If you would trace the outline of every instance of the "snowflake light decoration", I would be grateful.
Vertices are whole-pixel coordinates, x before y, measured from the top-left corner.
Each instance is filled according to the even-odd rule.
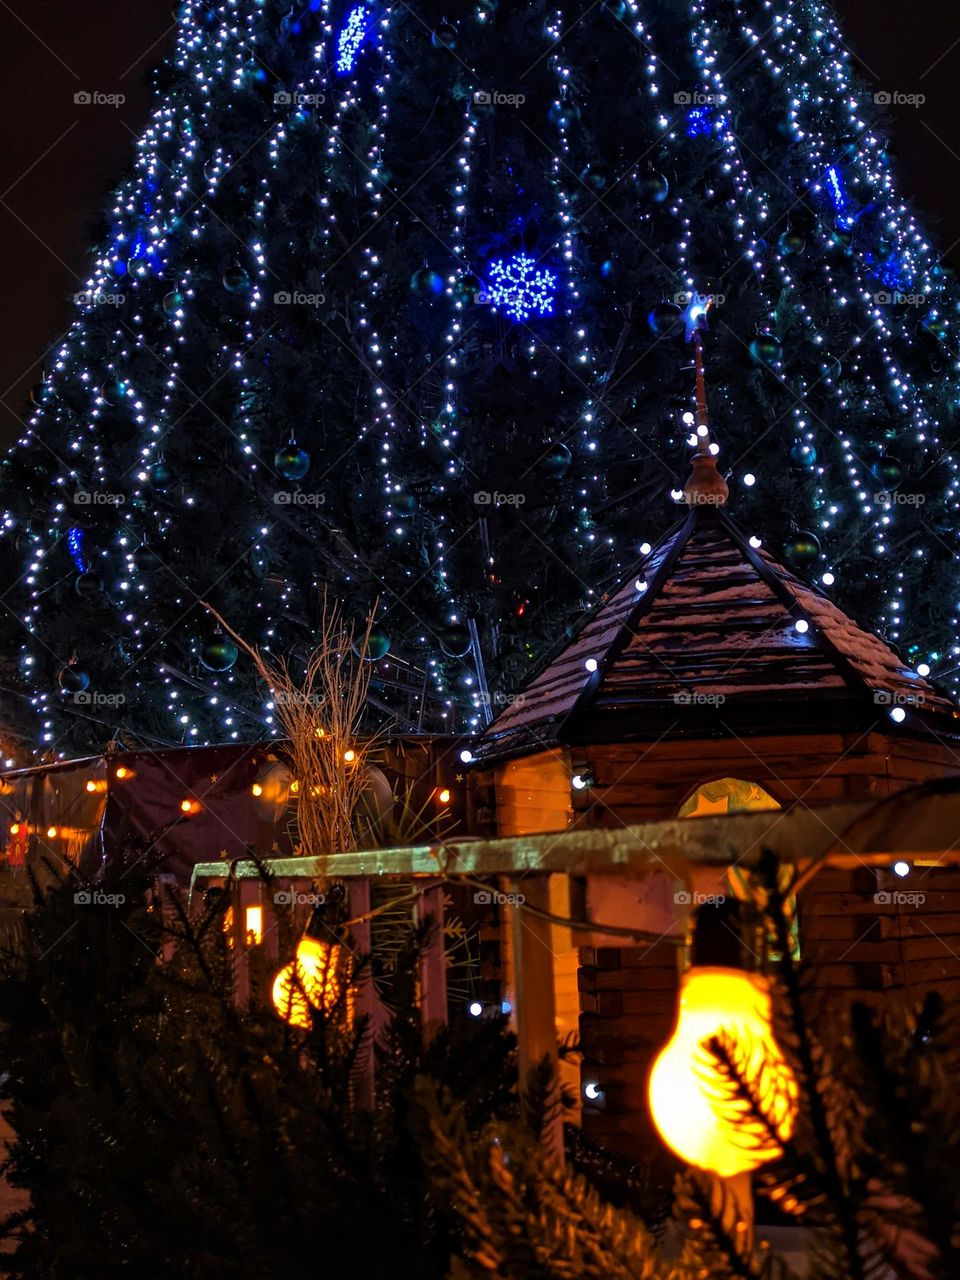
[[[358,5],[351,10],[338,36],[336,70],[339,75],[346,75],[354,70],[361,48],[369,30],[370,12],[364,5]]]
[[[526,254],[520,253],[508,258],[492,262],[488,268],[489,282],[486,298],[494,310],[503,309],[514,321],[525,321],[535,313],[543,316],[552,314],[557,278],[551,271],[538,269],[536,261]]]

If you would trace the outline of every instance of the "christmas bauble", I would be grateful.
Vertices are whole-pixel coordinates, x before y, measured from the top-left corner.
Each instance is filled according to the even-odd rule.
[[[444,285],[443,278],[437,273],[427,268],[421,268],[413,273],[410,282],[410,286],[413,292],[421,296],[436,296],[443,292]]]
[[[799,232],[792,230],[787,230],[780,235],[778,242],[779,251],[784,255],[798,255],[804,252],[806,245],[805,239]]]
[[[155,550],[148,543],[141,543],[133,553],[133,561],[136,568],[141,572],[151,572],[162,566],[162,560]]]
[[[835,228],[830,233],[830,238],[834,245],[846,252],[851,251],[854,237],[852,232],[843,228]]]
[[[470,651],[471,645],[470,631],[467,627],[456,624],[451,624],[439,632],[439,638],[442,651],[450,658],[462,658]]]
[[[821,550],[819,541],[813,533],[806,531],[799,531],[790,538],[784,546],[784,555],[789,563],[797,566],[809,564],[818,558]]]
[[[162,460],[158,460],[147,469],[148,484],[157,492],[162,492],[168,489],[174,482],[174,473],[167,463]]]
[[[450,23],[441,23],[433,32],[431,38],[432,43],[435,48],[445,48],[451,50],[455,49],[457,44],[457,31]]]
[[[541,459],[541,467],[545,474],[552,479],[558,479],[563,477],[571,467],[573,459],[570,449],[563,442],[552,442]]]
[[[922,331],[940,341],[946,340],[949,335],[949,326],[945,319],[935,312],[930,312],[920,322],[920,327]]]
[[[184,296],[179,290],[174,290],[165,295],[162,302],[163,308],[166,314],[171,317],[175,317],[182,308],[184,303]]]
[[[603,261],[600,266],[600,273],[603,278],[610,279],[614,277],[616,273],[616,259],[612,257]]]
[[[354,652],[370,661],[377,661],[383,658],[390,650],[392,641],[388,633],[380,627],[371,629],[365,648],[363,642],[364,638],[362,634],[353,644]]]
[[[90,675],[84,670],[74,663],[69,663],[59,671],[57,679],[60,688],[64,693],[73,694],[84,692],[90,685]]]
[[[879,482],[887,486],[896,486],[902,478],[903,472],[902,465],[898,459],[889,455],[882,455],[873,462],[870,467],[871,474]]]
[[[475,274],[469,273],[458,278],[454,288],[455,295],[460,300],[474,305],[479,299],[482,291],[482,281]]]
[[[100,389],[100,396],[105,402],[114,407],[121,406],[126,394],[126,385],[122,380],[116,379],[110,379],[103,384]]]
[[[659,204],[666,200],[669,193],[669,181],[663,174],[653,171],[644,171],[638,175],[636,182],[638,193],[644,202],[650,204]]]
[[[409,492],[402,492],[391,495],[390,500],[390,504],[394,514],[403,517],[407,517],[413,515],[417,508],[417,500],[415,495]]]
[[[790,455],[792,461],[799,466],[807,467],[811,467],[815,465],[817,458],[817,453],[815,447],[804,441],[797,441],[791,446]]]
[[[276,470],[281,477],[287,480],[296,481],[305,477],[310,467],[310,455],[304,450],[298,447],[293,440],[276,451],[274,462]]]
[[[221,673],[230,670],[234,665],[238,657],[239,652],[237,646],[230,637],[217,632],[211,635],[203,644],[200,655],[200,661],[205,668],[213,672]]]
[[[232,294],[242,294],[250,289],[250,277],[244,267],[239,264],[235,264],[225,270],[222,279],[223,287]]]
[[[89,599],[98,596],[103,590],[103,580],[97,573],[90,571],[79,573],[74,582],[75,590],[80,597]]]
[[[683,314],[680,307],[674,304],[666,302],[660,302],[648,312],[647,321],[652,333],[659,338],[678,336],[684,329]]]
[[[755,364],[763,366],[774,366],[782,360],[783,350],[782,345],[774,335],[762,334],[752,340],[749,346],[749,353],[752,360]]]
[[[614,174],[608,165],[598,162],[590,164],[583,169],[580,175],[581,181],[592,190],[599,193],[607,188]]]

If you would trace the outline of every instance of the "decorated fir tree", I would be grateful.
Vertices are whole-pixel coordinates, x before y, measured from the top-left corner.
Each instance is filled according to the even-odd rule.
[[[279,731],[251,666],[196,605],[204,596],[253,644],[289,655],[311,635],[326,585],[360,619],[379,597],[373,692],[381,723],[407,730],[475,728],[560,632],[672,522],[692,388],[682,336],[686,318],[711,301],[712,410],[740,518],[914,661],[949,676],[956,595],[956,287],[897,189],[871,89],[856,76],[828,4],[810,0],[781,11],[758,0],[613,0],[552,6],[507,0],[410,7],[311,0],[187,0],[130,176],[107,202],[85,302],[49,366],[28,431],[1,468],[4,646],[17,668],[3,679],[26,740],[47,752],[95,748],[118,732],[141,744],[242,740]]]

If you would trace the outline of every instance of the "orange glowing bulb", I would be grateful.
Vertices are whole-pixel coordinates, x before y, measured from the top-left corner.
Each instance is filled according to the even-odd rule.
[[[783,1143],[792,1135],[798,1110],[798,1087],[794,1076],[772,1034],[770,989],[764,977],[725,967],[695,966],[688,971],[681,983],[677,1023],[672,1037],[653,1064],[648,1087],[650,1109],[663,1141],[686,1162],[726,1178],[750,1171],[781,1154],[782,1148],[767,1128],[751,1118],[745,1104],[730,1093],[728,1083],[706,1045],[715,1037],[735,1044],[747,1078],[764,1100],[775,1133]]]
[[[20,833],[21,827],[20,823],[15,822],[11,825],[9,829],[11,835],[16,835]]]
[[[58,833],[58,827],[50,825],[47,829],[46,834],[48,838],[52,839],[57,837]]]
[[[343,755],[344,762],[351,763],[356,760],[356,752],[352,749],[347,749]]]
[[[263,793],[263,789],[262,785],[258,783],[254,783],[251,788],[252,795],[259,798]]]
[[[191,814],[197,812],[200,806],[197,801],[187,798],[181,801],[180,808],[184,814]]]
[[[438,794],[438,801],[442,804],[446,804],[450,802],[451,798],[451,793],[449,789],[441,789]]]
[[[125,779],[131,775],[131,771],[125,766],[119,766],[115,772],[115,777],[121,780]]]
[[[86,791],[91,793],[97,791],[97,783],[89,779],[86,784]]]
[[[342,999],[343,984],[339,970],[339,947],[305,935],[298,945],[295,959],[281,969],[274,980],[272,998],[277,1014],[293,1026],[308,1030],[311,1025],[310,1006],[330,1013]]]

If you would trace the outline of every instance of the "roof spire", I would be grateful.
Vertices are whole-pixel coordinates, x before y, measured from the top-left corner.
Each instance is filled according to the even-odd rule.
[[[683,491],[685,501],[692,508],[703,505],[723,506],[729,494],[728,486],[717,468],[715,457],[717,447],[711,444],[706,394],[706,385],[701,336],[706,327],[707,312],[712,304],[712,299],[703,300],[696,294],[686,313],[687,337],[694,345],[694,365],[696,373],[696,451],[692,460],[692,470]]]

